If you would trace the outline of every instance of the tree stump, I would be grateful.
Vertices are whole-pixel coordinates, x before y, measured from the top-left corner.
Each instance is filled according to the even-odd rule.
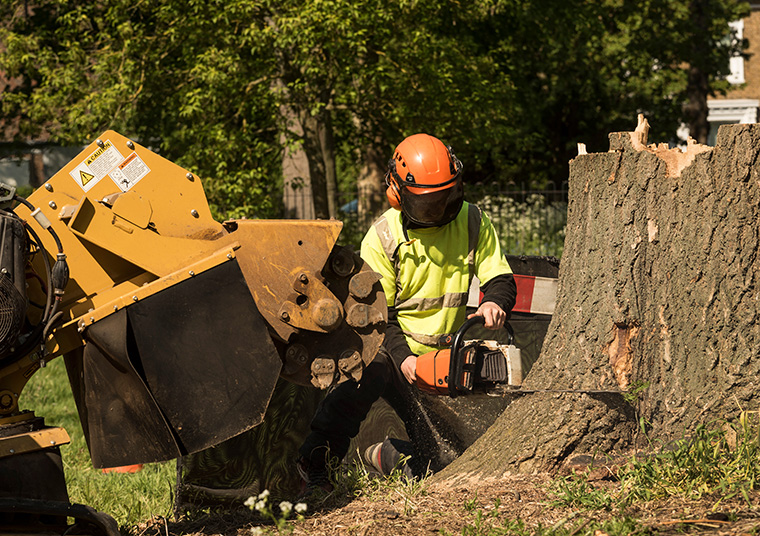
[[[721,126],[714,149],[691,141],[686,150],[646,144],[646,127],[632,132],[610,134],[610,152],[581,154],[571,161],[567,233],[559,277],[558,303],[539,358],[523,384],[524,389],[624,389],[637,396],[540,393],[523,395],[510,405],[491,428],[439,477],[500,476],[509,472],[553,471],[574,455],[601,455],[633,447],[644,438],[666,441],[683,437],[699,424],[737,417],[741,410],[757,410],[760,398],[756,397],[760,364],[760,290],[758,286],[760,236],[760,125]]]

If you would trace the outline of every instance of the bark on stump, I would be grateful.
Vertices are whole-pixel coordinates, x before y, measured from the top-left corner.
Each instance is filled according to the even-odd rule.
[[[760,365],[760,290],[758,286],[760,235],[760,125],[721,126],[715,148],[690,143],[686,151],[646,144],[646,127],[630,133],[611,133],[609,153],[581,154],[571,161],[567,235],[560,269],[557,307],[540,356],[524,383],[524,388],[625,389],[647,384],[633,403],[615,395],[533,394],[516,399],[481,438],[441,474],[440,478],[500,476],[508,472],[553,471],[575,455],[600,455],[630,448],[643,439],[638,423],[646,422],[647,438],[666,441],[683,437],[699,424],[737,417],[741,410],[758,410],[757,388]]]

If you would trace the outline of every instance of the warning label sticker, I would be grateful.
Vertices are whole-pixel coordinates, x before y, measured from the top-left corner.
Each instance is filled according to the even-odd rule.
[[[108,139],[101,146],[92,153],[70,173],[72,177],[82,188],[85,192],[88,191],[104,177],[117,165],[124,160],[123,156]]]
[[[150,170],[142,159],[136,153],[132,153],[122,162],[115,168],[110,171],[110,177],[124,193],[131,188],[142,178],[148,174]]]

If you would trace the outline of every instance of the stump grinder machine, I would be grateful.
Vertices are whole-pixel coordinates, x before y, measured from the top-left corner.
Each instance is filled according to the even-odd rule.
[[[107,131],[28,198],[20,198],[12,187],[0,187],[0,533],[117,535],[114,519],[87,506],[69,503],[59,447],[69,442],[68,432],[23,408],[22,390],[32,376],[57,356],[64,358],[79,417],[95,468],[168,460],[208,448],[261,423],[278,377],[323,389],[349,378],[358,379],[381,345],[388,313],[379,278],[352,250],[335,245],[342,226],[338,221],[257,220],[214,221],[199,177],[115,132]]]

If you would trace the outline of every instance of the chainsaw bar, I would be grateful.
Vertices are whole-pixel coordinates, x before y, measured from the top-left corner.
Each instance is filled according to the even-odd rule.
[[[505,386],[497,386],[489,389],[486,394],[489,396],[499,396],[503,397],[510,396],[520,396],[529,394],[546,393],[566,393],[589,394],[608,394],[625,395],[628,391],[618,390],[588,389],[534,389],[530,390]]]

